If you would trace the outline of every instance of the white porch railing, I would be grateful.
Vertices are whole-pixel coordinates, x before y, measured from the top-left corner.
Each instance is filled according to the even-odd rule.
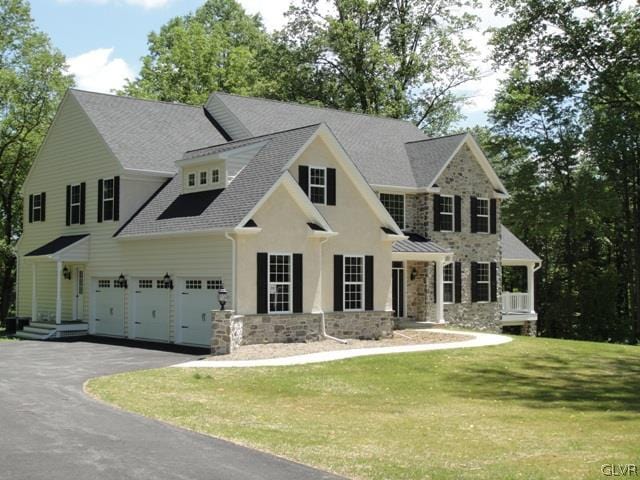
[[[502,291],[502,313],[528,313],[532,311],[531,307],[530,298],[528,293],[522,293],[506,292]]]

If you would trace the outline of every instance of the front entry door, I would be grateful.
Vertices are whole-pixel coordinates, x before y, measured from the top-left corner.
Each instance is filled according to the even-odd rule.
[[[74,320],[84,320],[84,271],[83,267],[76,267],[75,272],[75,291],[74,306],[75,316]]]
[[[403,262],[392,262],[392,300],[395,317],[404,317],[404,269]]]

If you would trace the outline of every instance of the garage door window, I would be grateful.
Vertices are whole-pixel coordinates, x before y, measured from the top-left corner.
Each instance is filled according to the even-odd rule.
[[[186,280],[186,289],[201,289],[202,287],[202,281],[200,280]]]
[[[110,280],[99,280],[98,283],[98,287],[101,288],[110,288]]]
[[[156,281],[156,288],[161,289],[169,288],[171,287],[165,286],[164,280],[160,280],[162,279]]]
[[[222,280],[207,280],[207,289],[210,290],[219,290],[223,288],[223,284]]]
[[[145,288],[151,288],[153,287],[153,283],[152,280],[139,280],[138,286],[142,289]]]

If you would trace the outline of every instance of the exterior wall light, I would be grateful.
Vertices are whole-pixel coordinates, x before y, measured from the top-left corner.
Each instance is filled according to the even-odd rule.
[[[167,272],[163,278],[164,288],[171,289],[173,289],[173,282],[171,277]]]
[[[119,286],[122,288],[128,288],[127,280],[126,279],[122,272],[118,278]]]
[[[71,272],[67,266],[65,264],[65,266],[62,273],[63,274],[63,278],[69,280],[71,279]]]
[[[225,304],[226,305],[228,294],[227,290],[223,287],[218,291],[218,300],[221,308],[220,309],[222,312],[225,308]]]
[[[412,281],[416,279],[417,275],[417,270],[414,266],[411,271],[410,278]]]

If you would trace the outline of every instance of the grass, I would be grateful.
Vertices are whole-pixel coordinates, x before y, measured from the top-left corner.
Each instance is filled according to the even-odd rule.
[[[640,463],[640,351],[637,347],[543,339],[516,338],[512,343],[496,347],[371,357],[307,366],[276,368],[203,370],[163,369],[129,373],[94,379],[87,386],[89,392],[119,407],[191,429],[231,440],[353,478],[388,479],[530,479],[602,478],[601,465],[607,463]]]

